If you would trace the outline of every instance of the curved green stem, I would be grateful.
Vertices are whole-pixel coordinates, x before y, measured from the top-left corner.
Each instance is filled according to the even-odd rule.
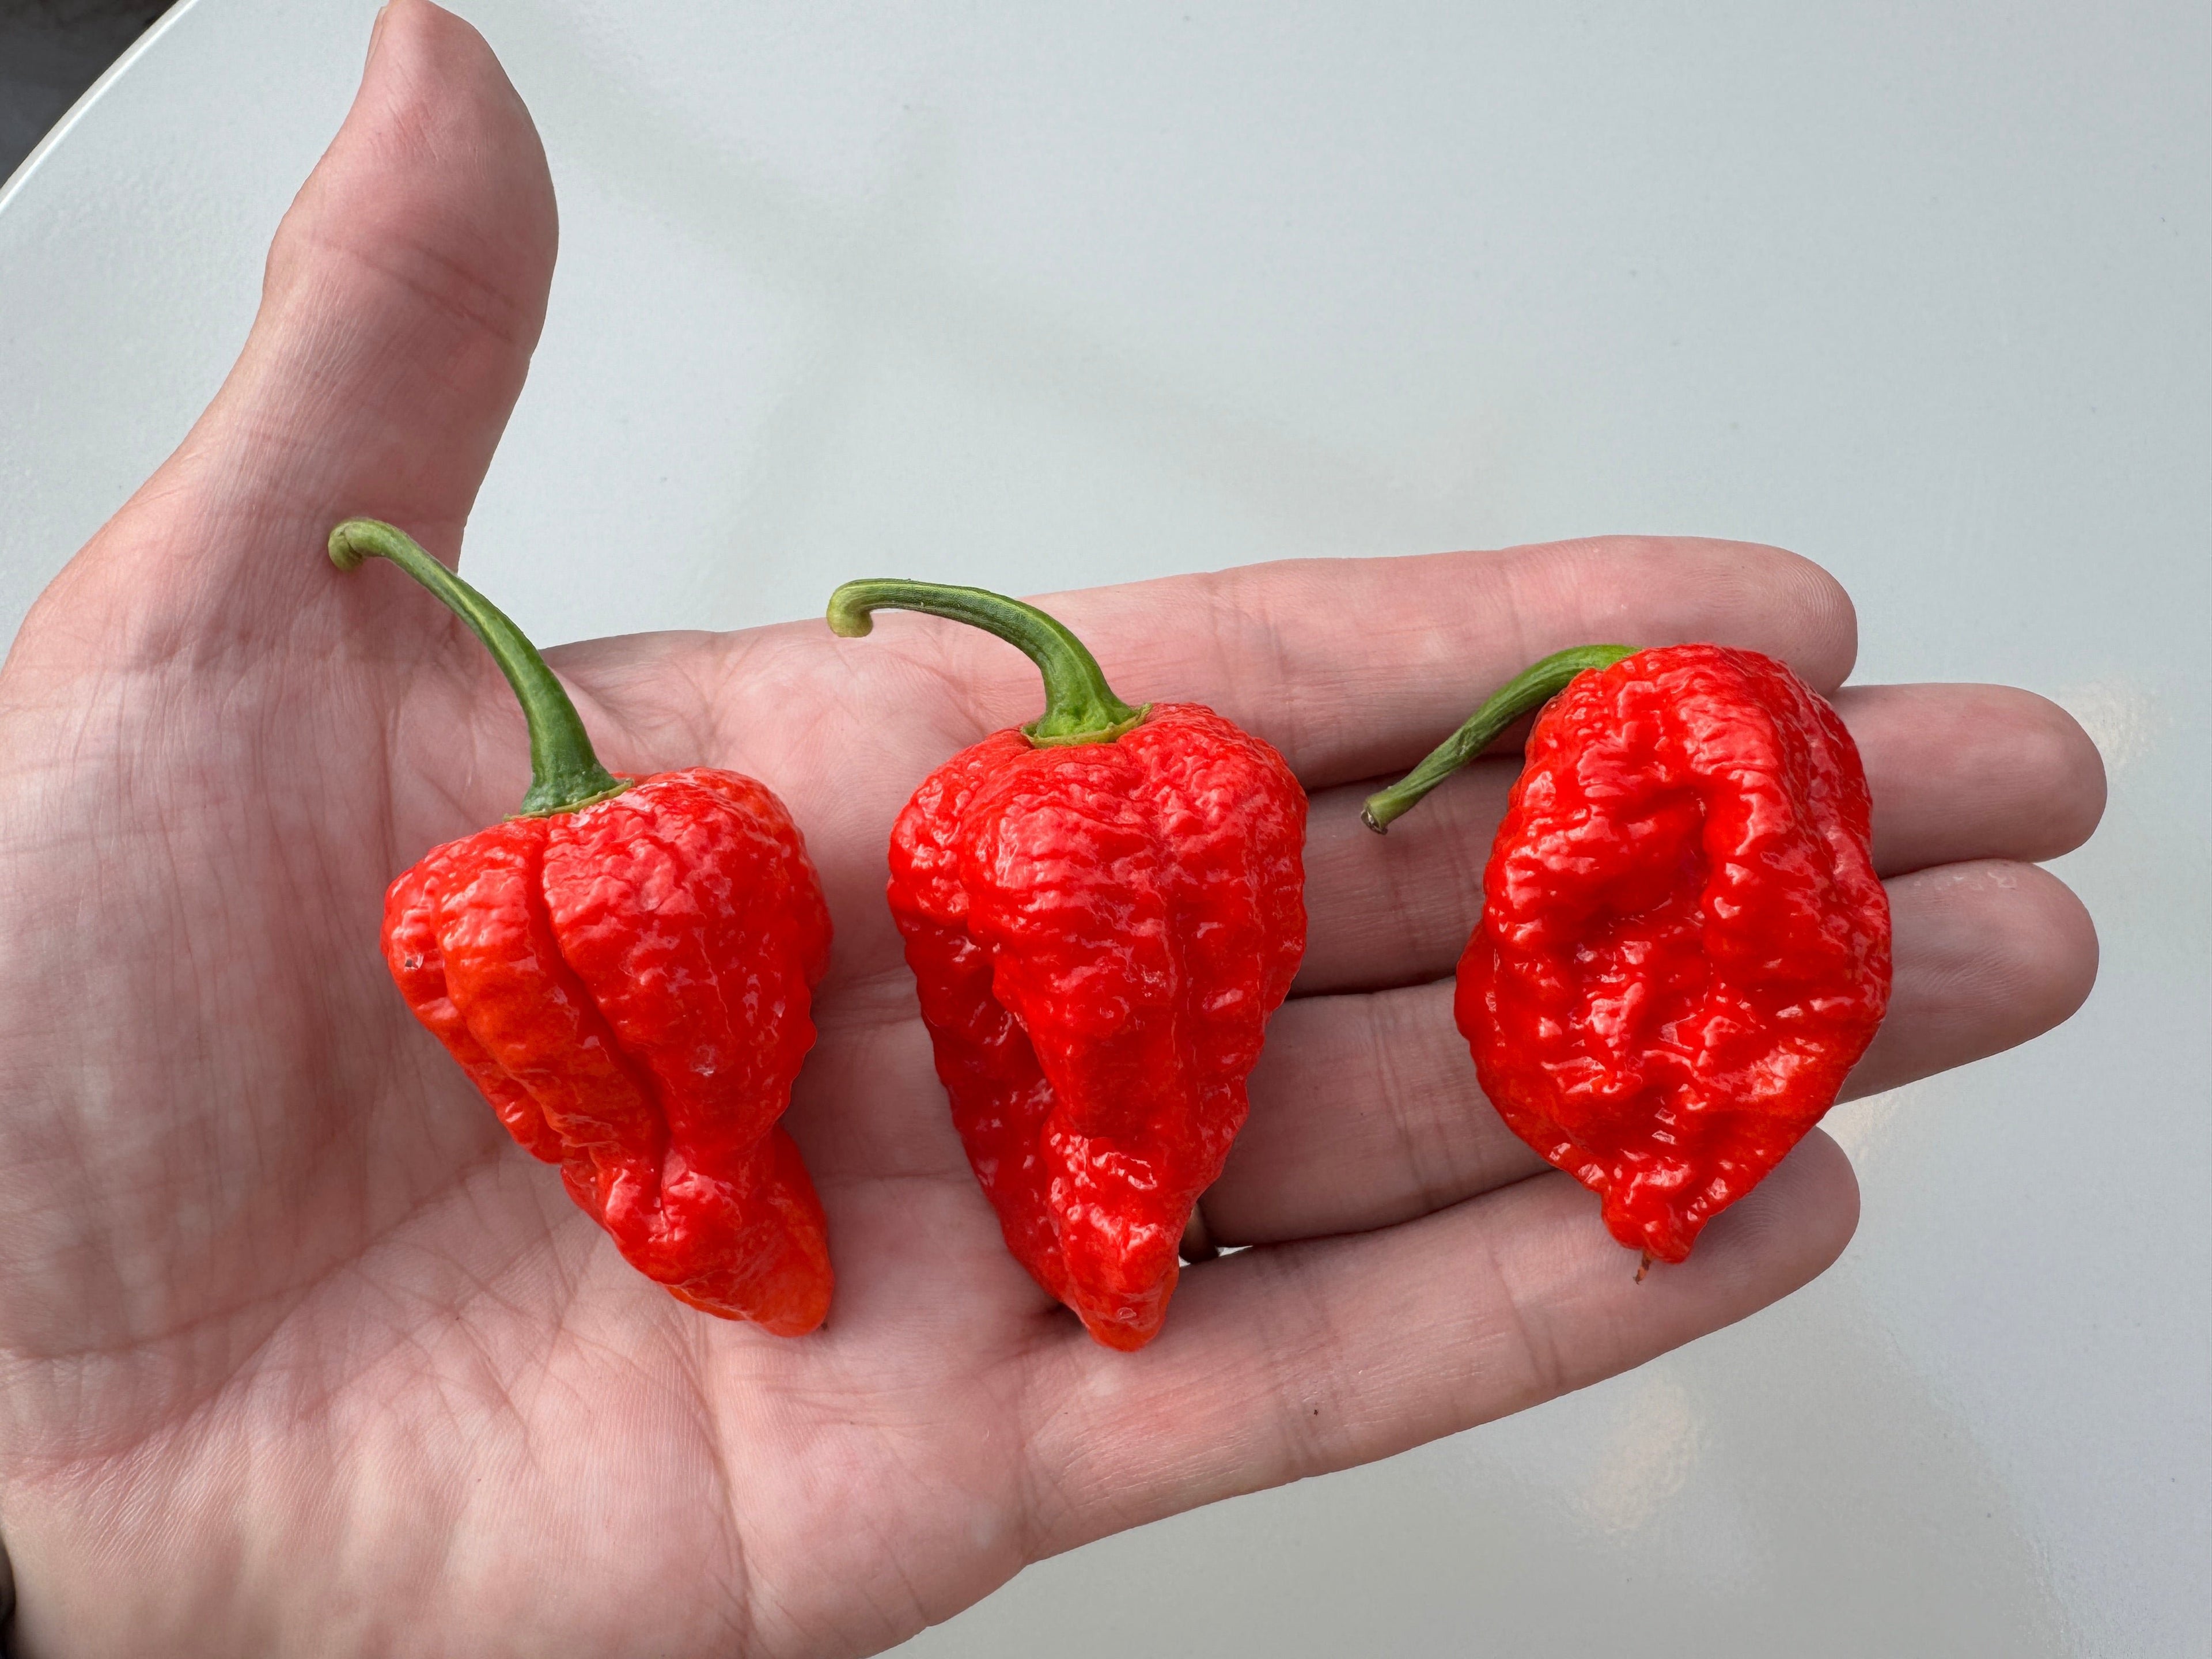
[[[959,621],[988,631],[1018,647],[1036,663],[1043,677],[1047,708],[1041,717],[1021,729],[1037,747],[1108,742],[1139,725],[1151,707],[1132,708],[1114,695],[1093,655],[1066,626],[1036,607],[986,590],[896,579],[875,579],[845,582],[831,596],[826,616],[832,632],[844,637],[862,637],[872,630],[871,611],[884,608],[919,611]]]
[[[1593,645],[1571,648],[1543,659],[1517,676],[1484,702],[1475,714],[1399,782],[1367,798],[1361,816],[1367,826],[1379,834],[1454,772],[1478,755],[1516,719],[1542,706],[1584,671],[1606,668],[1635,653],[1638,647],[1614,645]]]
[[[486,646],[520,702],[530,734],[533,779],[517,815],[539,817],[576,809],[616,794],[630,786],[601,767],[571,700],[531,642],[508,617],[461,578],[433,558],[410,538],[388,523],[354,518],[335,526],[328,540],[329,557],[341,571],[352,571],[369,556],[386,558],[429,590],[465,622]]]

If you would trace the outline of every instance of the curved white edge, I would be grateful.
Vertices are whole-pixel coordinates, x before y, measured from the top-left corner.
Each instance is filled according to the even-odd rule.
[[[140,58],[185,14],[197,7],[201,0],[177,0],[127,48],[65,112],[0,186],[0,214],[3,212],[46,157],[86,112]]]

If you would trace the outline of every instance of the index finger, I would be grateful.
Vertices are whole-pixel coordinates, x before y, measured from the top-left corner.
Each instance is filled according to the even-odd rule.
[[[1203,702],[1275,744],[1310,790],[1407,768],[1462,721],[1484,696],[1538,658],[1569,646],[1595,642],[1658,645],[1696,639],[1744,647],[1780,658],[1824,693],[1841,684],[1856,655],[1856,615],[1840,584],[1812,562],[1771,546],[1705,539],[1609,537],[1502,550],[1375,559],[1293,561],[1045,597],[1040,603],[1085,639],[1125,700]],[[957,672],[972,685],[979,733],[1035,716],[1036,673],[1003,645],[935,622],[907,617],[883,628],[887,644],[957,653]]]

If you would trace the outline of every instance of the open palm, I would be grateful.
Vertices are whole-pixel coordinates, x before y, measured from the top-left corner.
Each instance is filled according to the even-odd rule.
[[[1832,691],[1854,650],[1849,602],[1818,568],[1776,550],[1714,543],[1596,542],[1484,555],[1274,566],[1054,599],[1130,698],[1206,701],[1276,744],[1312,791],[1308,961],[1253,1082],[1253,1119],[1204,1212],[1212,1243],[1261,1245],[1188,1268],[1163,1337],[1135,1356],[1098,1349],[1008,1256],[954,1136],[882,894],[888,825],[914,784],[957,748],[1036,712],[1035,674],[1009,649],[926,618],[889,617],[862,643],[810,626],[609,641],[552,653],[610,766],[635,773],[707,763],[765,780],[806,830],[838,933],[790,1123],[823,1197],[839,1285],[827,1327],[796,1341],[701,1316],[649,1285],[504,1132],[389,984],[375,942],[383,884],[426,848],[512,811],[527,771],[520,716],[478,647],[420,591],[380,565],[341,578],[320,554],[331,523],[373,514],[451,557],[540,326],[556,234],[551,191],[530,120],[480,40],[422,0],[389,9],[354,114],[283,225],[253,337],[191,438],[41,599],[0,678],[0,842],[12,924],[0,940],[0,1512],[26,1652],[867,1653],[956,1611],[1038,1557],[1195,1504],[1382,1455],[1620,1370],[1786,1294],[1835,1258],[1856,1216],[1848,1165],[1817,1133],[1680,1266],[1638,1283],[1588,1194],[1528,1154],[1483,1103],[1449,1016],[1449,983],[1511,764],[1485,763],[1383,842],[1358,826],[1359,785],[1417,757],[1495,683],[1544,651],[1589,640],[1713,639],[1772,652]],[[1863,1093],[1997,1050],[2065,1018],[2094,973],[2094,935],[2070,894],[2031,866],[2086,836],[2103,799],[2094,750],[2050,704],[1997,688],[1890,687],[1838,694],[1868,761],[1897,930],[1892,1016],[1853,1082]]]

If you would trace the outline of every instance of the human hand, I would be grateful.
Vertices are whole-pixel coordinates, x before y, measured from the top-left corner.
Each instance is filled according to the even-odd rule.
[[[1455,725],[1479,695],[1545,650],[1583,641],[1711,639],[1776,653],[1832,694],[1854,649],[1849,602],[1819,569],[1772,550],[1710,543],[1594,542],[1487,555],[1283,565],[1054,599],[1129,697],[1206,701],[1280,747],[1313,792],[1308,961],[1253,1081],[1253,1118],[1203,1212],[1214,1243],[1262,1245],[1188,1270],[1164,1335],[1135,1356],[1101,1350],[1009,1257],[954,1137],[882,893],[887,828],[914,783],[957,748],[1036,711],[1035,672],[1009,649],[927,619],[887,616],[864,645],[810,625],[604,641],[552,653],[611,767],[727,766],[769,782],[806,830],[839,933],[791,1116],[828,1212],[839,1291],[823,1332],[790,1341],[693,1313],[644,1281],[505,1133],[392,989],[375,943],[382,884],[425,848],[511,811],[527,771],[519,716],[473,639],[389,570],[340,577],[321,556],[329,526],[356,513],[390,519],[451,557],[540,325],[555,240],[551,190],[529,120],[481,40],[421,0],[387,11],[356,112],[279,233],[260,317],[237,370],[182,447],[41,599],[0,678],[0,841],[14,924],[0,941],[0,1508],[25,1652],[866,1653],[951,1613],[1039,1557],[1199,1503],[1378,1457],[1614,1373],[1784,1296],[1835,1258],[1856,1215],[1849,1166],[1818,1133],[1674,1267],[1637,1284],[1587,1192],[1540,1164],[1482,1103],[1449,1005],[1511,763],[1483,763],[1381,842],[1358,826],[1359,799]],[[2078,843],[2102,804],[2095,753],[2063,713],[2020,691],[1923,685],[1836,693],[1867,761],[1896,926],[1896,995],[1852,1091],[1878,1091],[2017,1042],[2065,1017],[2087,991],[2095,940],[2072,896],[2028,863]]]

